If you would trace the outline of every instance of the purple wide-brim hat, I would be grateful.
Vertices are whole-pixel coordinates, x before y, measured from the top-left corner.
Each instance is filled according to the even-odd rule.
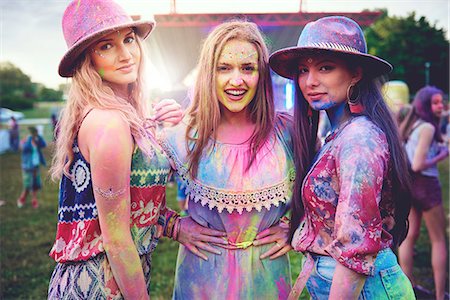
[[[367,47],[363,32],[359,25],[351,19],[343,16],[332,16],[319,19],[306,25],[301,33],[296,47],[290,47],[278,50],[271,55],[269,59],[269,63],[272,69],[278,74],[283,77],[295,80],[298,72],[298,59],[319,53],[336,53],[345,59],[354,61],[363,68],[364,73],[371,77],[376,77],[390,72],[393,68],[391,64],[382,59],[367,53]]]
[[[69,4],[64,13],[62,21],[63,32],[68,49],[64,56],[60,62],[58,71],[61,77],[72,77],[78,62],[79,56],[93,43],[103,35],[129,27],[134,28],[135,32],[141,39],[145,39],[150,33],[154,27],[155,23],[153,20],[135,21],[128,15],[122,7],[113,1],[109,0],[74,0]]]

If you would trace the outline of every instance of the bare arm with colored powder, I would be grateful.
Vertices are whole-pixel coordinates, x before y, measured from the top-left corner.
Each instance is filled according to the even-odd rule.
[[[364,285],[366,278],[367,277],[354,271],[348,268],[337,262],[332,282],[329,299],[358,299]]]
[[[145,280],[139,256],[131,236],[130,227],[130,181],[131,159],[133,148],[133,142],[129,126],[116,111],[93,110],[85,119],[79,133],[79,143],[82,153],[90,161],[95,200],[98,210],[99,219],[105,251],[116,283],[125,299],[149,299]]]

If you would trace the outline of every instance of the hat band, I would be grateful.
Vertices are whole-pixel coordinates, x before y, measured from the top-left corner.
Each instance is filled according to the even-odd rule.
[[[113,26],[118,27],[122,25],[127,22],[131,22],[132,20],[126,15],[117,15],[111,17],[107,19],[105,19],[95,24],[90,28],[86,31],[70,45],[69,44],[69,48],[85,37],[94,33],[100,31],[105,28],[105,24],[107,26]],[[118,22],[123,22],[120,24],[116,22]],[[99,28],[100,26],[104,28]]]
[[[351,52],[361,54],[362,52],[354,48],[347,45],[340,44],[331,42],[317,42],[313,43],[310,43],[303,47],[311,47],[323,49],[333,50],[337,50]]]

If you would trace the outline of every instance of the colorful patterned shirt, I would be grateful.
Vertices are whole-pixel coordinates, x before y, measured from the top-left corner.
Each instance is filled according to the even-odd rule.
[[[70,167],[71,178],[63,176],[60,185],[58,217],[56,240],[50,252],[50,256],[58,262],[83,261],[104,252],[102,237],[98,216],[98,212],[93,193],[92,180],[90,166],[80,151],[75,140],[73,148],[74,154],[74,160]],[[130,230],[137,249],[140,255],[152,252],[156,246],[159,237],[165,224],[166,215],[174,213],[166,207],[165,190],[170,170],[170,164],[166,156],[160,151],[155,151],[153,156],[147,156],[136,146],[132,156],[130,186],[131,206]]]
[[[343,265],[361,274],[370,275],[374,273],[374,261],[379,251],[390,246],[392,242],[392,237],[388,231],[392,229],[394,224],[393,213],[393,205],[389,175],[390,171],[390,155],[385,135],[377,126],[365,117],[361,116],[353,119],[342,129],[328,137],[325,144],[321,149],[303,183],[302,188],[303,201],[305,209],[305,221],[296,232],[292,241],[292,245],[296,251],[306,251],[331,256]]]

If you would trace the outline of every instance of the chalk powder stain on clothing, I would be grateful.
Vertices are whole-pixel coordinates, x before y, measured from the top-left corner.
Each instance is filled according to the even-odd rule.
[[[294,167],[290,150],[282,139],[289,138],[287,129],[278,131],[274,139],[264,145],[260,155],[256,158],[258,162],[245,172],[248,157],[248,144],[237,145],[217,143],[210,154],[203,156],[196,180],[190,178],[184,167],[186,153],[184,141],[185,124],[181,124],[176,127],[167,130],[163,147],[174,161],[178,174],[186,183],[191,217],[195,220],[211,228],[226,231],[231,249],[221,249],[222,255],[205,253],[208,257],[208,262],[198,258],[181,246],[178,258],[173,299],[214,299],[218,298],[235,299],[277,299],[289,289],[291,284],[289,263],[287,255],[273,260],[260,258],[261,255],[274,245],[256,246],[252,245],[257,233],[274,225],[285,214],[291,193],[290,172]],[[287,188],[270,189],[276,183],[285,183]],[[266,208],[261,202],[267,197],[270,201]],[[208,291],[198,289],[199,286],[208,286]],[[212,197],[201,198],[204,193]],[[261,192],[261,194],[250,196],[256,192]],[[274,160],[278,164],[275,169]]]

